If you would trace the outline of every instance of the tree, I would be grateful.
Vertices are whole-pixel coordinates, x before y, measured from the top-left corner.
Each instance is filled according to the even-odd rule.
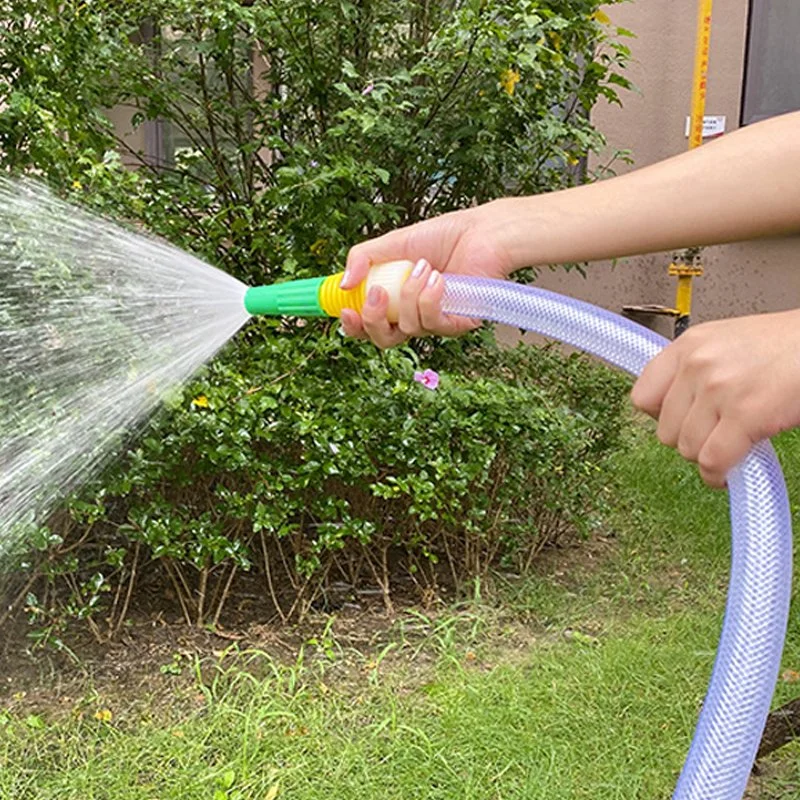
[[[78,181],[90,201],[136,218],[176,242],[200,250],[243,280],[329,272],[355,241],[394,226],[512,192],[534,193],[582,180],[584,157],[603,143],[588,113],[601,96],[618,103],[616,89],[629,84],[619,71],[630,55],[595,0],[274,0],[256,3],[222,0],[62,3],[33,0],[5,2],[8,36],[3,41],[8,107],[0,115],[0,133],[7,166],[37,169],[61,185]],[[126,152],[140,164],[137,185],[102,166],[110,129],[100,110],[101,104],[125,104],[135,108],[134,125],[159,125],[167,146],[159,153]]]

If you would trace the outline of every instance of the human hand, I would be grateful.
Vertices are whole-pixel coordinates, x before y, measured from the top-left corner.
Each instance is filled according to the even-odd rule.
[[[710,486],[725,487],[727,473],[740,462],[755,443],[800,424],[800,310],[706,323],[690,329],[649,363],[634,386],[632,400],[635,406],[658,419],[658,436],[661,442],[676,449],[687,459],[698,463],[701,476]]]
[[[389,299],[385,291],[377,287],[371,290],[361,314],[346,308],[341,315],[342,328],[347,335],[370,339],[381,348],[392,347],[411,337],[427,335],[455,336],[477,327],[479,321],[442,314],[441,303],[444,287],[439,275],[443,272],[485,277],[504,278],[512,271],[512,260],[502,241],[501,233],[505,220],[496,203],[490,203],[483,206],[450,213],[395,231],[353,247],[349,253],[342,288],[353,288],[363,281],[372,265],[399,260],[408,260],[415,263],[415,267],[403,288],[399,305],[399,319],[396,325],[386,320]]]

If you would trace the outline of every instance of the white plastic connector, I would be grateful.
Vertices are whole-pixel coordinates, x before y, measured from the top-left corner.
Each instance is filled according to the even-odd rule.
[[[402,287],[409,276],[414,266],[413,262],[406,260],[385,263],[372,267],[366,279],[366,287],[367,295],[373,286],[379,286],[387,292],[389,299],[387,317],[390,322],[395,323],[399,320],[399,304]]]

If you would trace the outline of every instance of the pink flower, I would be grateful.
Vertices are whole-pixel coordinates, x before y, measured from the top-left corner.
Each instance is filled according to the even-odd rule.
[[[416,371],[414,374],[414,380],[429,390],[436,390],[440,381],[438,373],[431,369],[427,369],[423,372]]]
[[[370,82],[362,91],[362,95],[366,96],[370,94],[374,91],[374,87],[375,89],[374,83]]]

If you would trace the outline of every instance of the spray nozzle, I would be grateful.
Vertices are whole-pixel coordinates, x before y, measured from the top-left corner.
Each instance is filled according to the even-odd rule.
[[[245,295],[245,309],[252,315],[315,317],[325,316],[340,317],[342,309],[349,308],[360,312],[372,287],[379,286],[387,292],[389,299],[388,318],[390,322],[397,322],[400,291],[414,265],[409,261],[395,261],[373,267],[364,281],[352,290],[341,290],[340,285],[343,273],[339,273],[326,277],[299,280],[250,288]]]

